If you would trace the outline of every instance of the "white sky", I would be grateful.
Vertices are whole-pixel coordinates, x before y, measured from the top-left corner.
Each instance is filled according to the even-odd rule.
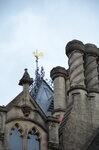
[[[68,68],[67,58],[65,54],[65,48],[66,44],[71,40],[76,39],[80,40],[84,43],[95,43],[99,48],[99,0],[0,0],[0,67],[1,65],[0,74],[1,91],[0,94],[0,105],[5,105],[9,102],[15,97],[16,97],[18,93],[22,91],[22,87],[19,86],[18,83],[22,76],[24,72],[24,68],[28,68],[29,73],[34,79],[35,63],[35,59],[33,56],[32,52],[38,49],[38,51],[44,53],[44,57],[39,59],[39,66],[44,66],[45,70],[46,78],[49,78],[50,70],[54,67],[58,66],[62,66]]]

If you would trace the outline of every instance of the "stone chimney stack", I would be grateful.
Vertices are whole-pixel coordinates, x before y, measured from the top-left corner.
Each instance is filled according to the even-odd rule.
[[[50,73],[50,75],[51,77],[54,82],[54,110],[53,115],[60,118],[64,118],[63,117],[66,107],[66,85],[67,71],[66,72],[65,68],[61,67],[58,66],[58,67],[53,68]]]
[[[85,47],[86,54],[85,61],[85,69],[86,81],[86,85],[89,92],[99,92],[99,76],[98,67],[98,63],[99,51],[97,47],[93,44],[86,44]]]
[[[97,45],[91,44],[86,44],[85,47],[86,54],[85,59],[85,68],[86,84],[88,92],[88,98],[90,102],[90,110],[91,114],[92,118],[91,116],[91,121],[93,128],[93,130],[96,130],[99,126],[99,120],[98,122],[99,118],[99,66],[98,62],[99,56],[99,49],[95,46]]]
[[[80,41],[76,40],[72,40],[74,41],[71,41],[67,44],[66,49],[66,53],[69,58],[69,67],[70,83],[70,88],[72,88],[76,86],[77,87],[81,87],[85,88],[85,84],[84,69],[84,63],[83,56],[85,51],[84,48],[84,44]]]
[[[88,117],[89,111],[87,107],[88,106],[87,101],[87,92],[85,82],[85,75],[84,60],[85,48],[84,44],[81,41],[75,40],[71,41],[66,45],[66,53],[69,58],[69,62],[68,60],[69,66],[69,74],[70,84],[70,88],[68,92],[68,103],[63,120],[61,124],[60,129],[59,131],[62,133],[63,145],[63,149],[66,150],[81,150],[83,146],[85,144],[90,132],[88,132],[88,131],[90,127],[88,121]]]

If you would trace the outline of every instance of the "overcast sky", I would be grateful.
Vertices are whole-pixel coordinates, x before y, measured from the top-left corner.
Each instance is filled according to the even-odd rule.
[[[65,48],[66,44],[71,40],[76,39],[80,40],[84,43],[95,43],[99,48],[99,0],[0,0],[0,67],[1,65],[0,74],[0,81],[1,85],[0,96],[0,105],[5,105],[9,102],[15,97],[16,97],[18,93],[22,91],[22,87],[19,86],[18,83],[24,72],[24,68],[28,68],[28,72],[30,73],[30,76],[34,78],[35,64],[35,59],[32,54],[37,48],[39,52],[44,52],[44,57],[39,59],[39,67],[44,66],[45,70],[45,74],[46,78],[49,78],[50,71],[53,67],[58,66],[62,66],[68,68],[67,58],[65,54]]]

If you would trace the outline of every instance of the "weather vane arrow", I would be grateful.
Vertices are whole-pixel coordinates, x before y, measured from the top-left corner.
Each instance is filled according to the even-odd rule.
[[[33,52],[33,54],[36,59],[36,70],[38,67],[38,61],[39,57],[43,57],[44,56],[42,52],[39,52],[38,54],[38,50],[37,50]]]

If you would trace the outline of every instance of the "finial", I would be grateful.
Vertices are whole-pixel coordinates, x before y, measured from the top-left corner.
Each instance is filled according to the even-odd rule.
[[[26,73],[28,69],[26,68],[24,70]]]
[[[30,76],[28,72],[27,71],[28,69],[27,68],[23,70],[25,70],[25,71],[23,75],[23,76],[19,82],[19,85],[22,85],[28,83],[30,86],[32,84],[33,80],[34,79],[30,78]]]

